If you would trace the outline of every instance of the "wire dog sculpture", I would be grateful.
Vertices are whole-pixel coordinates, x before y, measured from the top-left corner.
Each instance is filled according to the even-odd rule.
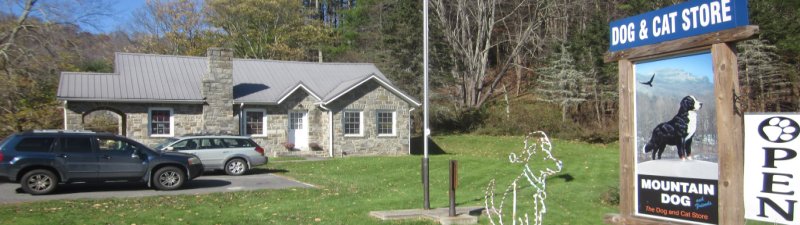
[[[552,144],[546,134],[541,131],[535,131],[528,134],[525,139],[523,151],[518,154],[513,152],[509,154],[509,160],[512,165],[522,165],[522,171],[510,184],[504,191],[500,200],[499,205],[495,203],[496,179],[492,179],[488,185],[485,194],[485,205],[489,221],[494,225],[498,224],[503,225],[504,221],[508,221],[504,214],[503,207],[510,196],[512,202],[511,211],[511,224],[529,225],[532,216],[534,225],[542,225],[543,214],[546,213],[545,199],[547,198],[546,189],[546,178],[562,171],[562,161],[553,157],[551,152],[552,148]],[[533,216],[526,212],[519,212],[518,207],[518,193],[521,189],[520,181],[526,180],[530,185],[530,188],[525,188],[533,190],[532,197]],[[531,159],[541,153],[545,154],[542,161],[554,163],[548,166],[544,169],[534,172],[529,165]],[[527,196],[525,193],[521,196]]]

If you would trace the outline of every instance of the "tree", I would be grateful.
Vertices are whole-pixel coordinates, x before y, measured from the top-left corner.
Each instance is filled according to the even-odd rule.
[[[769,44],[765,41],[761,39],[754,39],[737,43],[737,50],[741,53],[737,55],[740,70],[740,81],[744,94],[750,98],[751,102],[746,107],[755,111],[763,112],[768,111],[767,106],[771,104],[776,105],[775,111],[780,111],[780,101],[790,101],[792,88],[792,84],[784,72],[787,65],[783,64],[776,53],[777,47]]]
[[[535,42],[535,33],[542,25],[540,15],[541,10],[547,7],[549,1],[529,0],[515,0],[455,1],[433,0],[431,4],[443,32],[445,41],[451,48],[451,57],[455,62],[451,71],[459,89],[456,94],[460,97],[459,105],[471,109],[477,109],[490,99],[509,70],[520,65],[514,64],[514,60],[525,51],[531,42]],[[503,35],[497,35],[504,24],[514,22],[515,26],[505,26],[505,28],[516,28]],[[520,13],[527,13],[528,17],[522,20],[509,21]],[[490,53],[494,50],[499,53],[494,55],[495,59],[490,59]]]
[[[305,15],[300,1],[288,0],[211,0],[207,2],[209,9],[208,19],[211,25],[220,29],[226,36],[226,40],[238,56],[249,58],[261,58],[281,60],[311,60],[317,58],[317,51],[332,43],[334,38],[332,29],[321,25],[318,21],[305,19]]]
[[[103,36],[97,36],[82,32],[79,26],[86,26],[93,21],[111,14],[109,1],[51,1],[41,2],[34,0],[7,2],[19,8],[19,14],[8,7],[9,12],[0,11],[0,72],[5,81],[0,83],[0,136],[5,136],[11,133],[26,130],[56,128],[60,125],[62,116],[60,115],[59,104],[55,97],[55,89],[58,80],[57,72],[76,69],[82,62],[103,58],[95,50],[102,46]]]
[[[183,55],[193,55],[200,56],[205,55],[207,48],[217,45],[215,38],[217,35],[209,29],[204,16],[202,4],[195,0],[147,0],[145,6],[136,10],[133,14],[135,19],[131,24],[141,51],[152,53]]]
[[[540,95],[537,98],[543,101],[558,104],[562,109],[562,121],[566,121],[569,108],[577,105],[588,100],[591,95],[589,90],[593,84],[592,79],[584,72],[577,70],[571,53],[562,44],[560,52],[556,53],[548,66],[543,67],[538,70],[540,77],[537,91]]]

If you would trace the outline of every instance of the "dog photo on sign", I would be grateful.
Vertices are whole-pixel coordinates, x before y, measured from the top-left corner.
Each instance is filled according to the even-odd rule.
[[[708,173],[709,179],[717,176],[716,110],[714,99],[714,79],[712,62],[710,52],[676,56],[634,63],[635,79],[635,125],[637,171],[646,174],[667,176],[676,175],[677,171],[692,168],[695,173]]]

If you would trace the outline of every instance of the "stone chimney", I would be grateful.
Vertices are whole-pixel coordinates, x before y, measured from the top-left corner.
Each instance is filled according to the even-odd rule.
[[[205,99],[205,103],[203,106],[203,132],[229,134],[235,134],[237,123],[234,118],[233,103],[232,50],[227,48],[208,48],[207,53],[207,64],[208,68],[202,79],[202,84],[201,93]]]

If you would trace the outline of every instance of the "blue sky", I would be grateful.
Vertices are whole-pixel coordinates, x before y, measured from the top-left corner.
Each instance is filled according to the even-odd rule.
[[[686,55],[665,59],[658,59],[654,61],[648,61],[635,64],[635,74],[653,74],[655,71],[666,68],[683,70],[695,76],[708,78],[709,81],[713,82],[713,69],[711,55],[709,52],[698,53],[700,54]]]
[[[94,33],[105,33],[114,31],[118,27],[123,26],[131,20],[133,11],[144,6],[146,2],[143,0],[117,0],[114,5],[115,15],[110,18],[105,18],[104,20],[98,21],[98,30],[90,28],[84,28],[88,31]]]
[[[92,22],[97,26],[97,29],[89,26],[82,26],[82,28],[89,32],[96,33],[106,33],[115,31],[118,27],[125,26],[128,22],[132,20],[132,13],[145,5],[145,0],[117,0],[115,1],[110,1],[113,8],[110,17],[103,17],[101,20]],[[0,12],[11,13],[17,15],[22,11],[21,3],[17,1],[0,1]],[[32,16],[37,16],[36,12],[32,12]],[[39,1],[43,3],[48,1]]]

